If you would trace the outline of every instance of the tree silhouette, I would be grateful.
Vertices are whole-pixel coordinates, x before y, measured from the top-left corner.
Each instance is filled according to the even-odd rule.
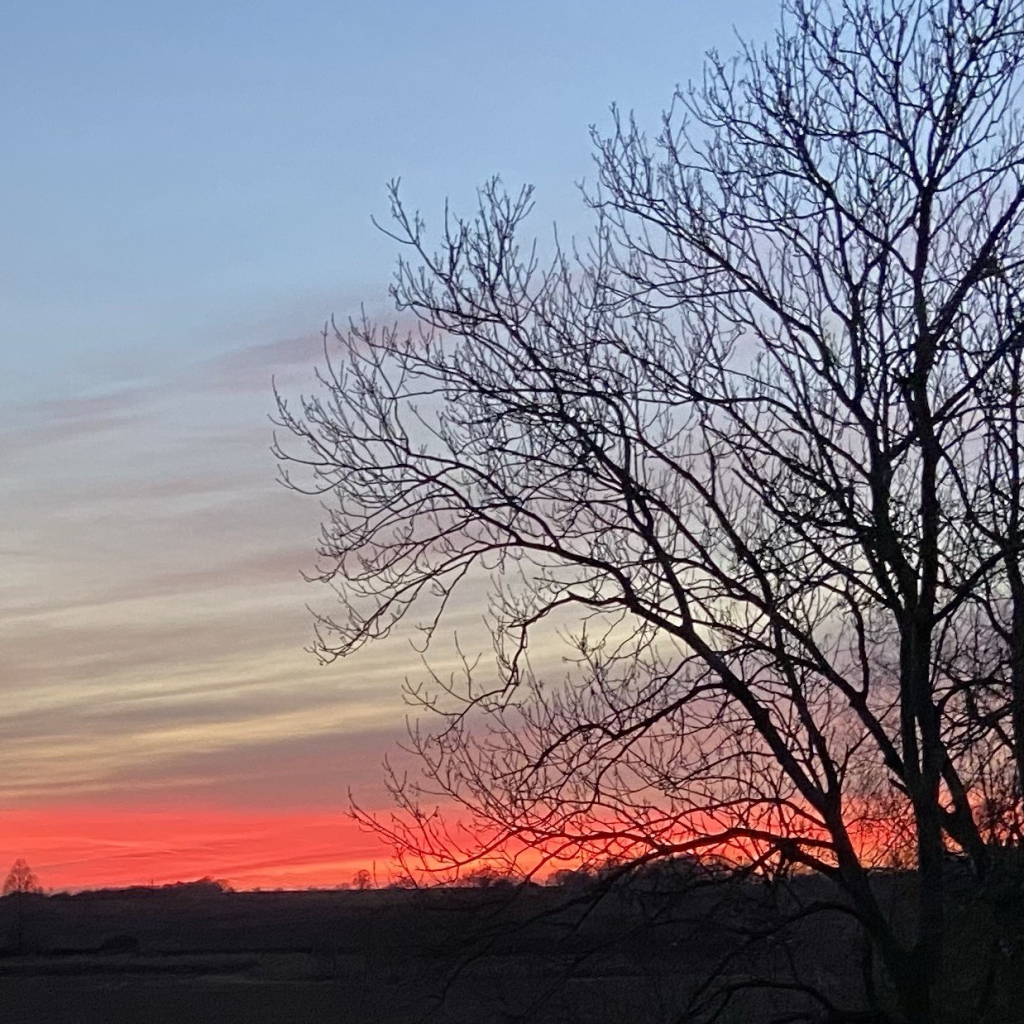
[[[39,894],[43,891],[38,878],[24,859],[18,857],[13,864],[3,884],[2,895],[33,893]]]
[[[24,949],[25,915],[24,896],[43,893],[38,878],[23,858],[17,858],[13,864],[3,884],[2,896],[13,896],[15,900],[15,948],[20,954]]]
[[[341,351],[321,373],[325,390],[294,409],[279,397],[279,422],[306,445],[300,453],[278,448],[286,483],[328,496],[318,577],[337,588],[344,614],[317,619],[317,649],[326,661],[353,653],[415,611],[429,643],[454,591],[485,585],[496,654],[493,672],[467,658],[462,676],[434,675],[408,697],[431,716],[410,735],[428,782],[390,777],[401,815],[377,827],[430,870],[532,851],[532,871],[556,858],[637,865],[695,853],[771,874],[810,869],[830,881],[869,942],[865,988],[882,1012],[919,1024],[953,1013],[979,1018],[995,984],[981,985],[969,1011],[949,1001],[962,950],[949,891],[949,852],[964,856],[984,889],[1008,864],[998,846],[1019,843],[1024,752],[1024,573],[1021,566],[1024,139],[1017,102],[1024,63],[1024,5],[1018,0],[790,0],[772,46],[743,48],[732,62],[711,54],[702,83],[678,94],[655,139],[618,113],[610,135],[595,134],[598,185],[586,195],[597,221],[589,248],[559,249],[547,265],[521,235],[532,194],[485,185],[473,217],[446,215],[437,244],[392,187],[393,236],[413,253],[399,263],[392,295],[418,330],[361,321],[334,332]],[[869,869],[904,862],[916,871],[913,923],[895,919],[878,897]],[[528,644],[559,632],[569,640],[565,676],[535,671]],[[992,975],[1007,970],[995,926],[986,931]],[[460,809],[461,819],[423,812],[438,797]]]

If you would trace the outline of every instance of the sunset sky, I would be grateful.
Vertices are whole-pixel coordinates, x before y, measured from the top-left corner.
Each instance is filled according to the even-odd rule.
[[[445,198],[465,210],[488,175],[537,186],[536,232],[582,233],[588,224],[573,183],[591,175],[589,123],[606,124],[613,99],[654,130],[675,84],[697,75],[707,48],[735,49],[734,30],[763,39],[777,19],[775,4],[748,0],[435,1],[219,0],[50,2],[11,0],[0,37],[0,354],[0,871],[20,855],[50,888],[161,882],[212,875],[242,887],[333,885],[374,864],[387,876],[388,851],[344,817],[350,788],[371,808],[385,805],[378,764],[404,730],[400,685],[421,663],[402,636],[327,668],[303,650],[311,635],[309,605],[328,610],[331,595],[301,581],[300,570],[311,568],[319,508],[276,485],[270,445],[271,377],[290,396],[310,388],[322,321],[366,309],[383,314],[395,248],[369,221],[386,215],[384,183],[401,175],[406,197],[435,224]],[[471,635],[476,613],[468,604],[452,613]]]

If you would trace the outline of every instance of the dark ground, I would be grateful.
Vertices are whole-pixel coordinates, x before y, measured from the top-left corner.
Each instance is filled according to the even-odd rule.
[[[728,883],[694,890],[619,889],[595,904],[592,889],[554,888],[362,892],[230,893],[207,887],[0,898],[0,1024],[307,1024],[329,1022],[352,1024],[485,1024],[517,1020],[547,1024],[651,1024],[699,1019],[683,1012],[687,999],[718,965],[725,983],[756,977],[788,977],[796,960],[802,979],[843,1002],[857,998],[863,962],[846,914],[812,916],[797,929],[749,945],[751,937],[771,933],[780,919],[778,896],[761,883]],[[721,1019],[736,1024],[769,1020],[777,1009],[801,1003],[792,995],[747,992],[730,1004]],[[783,911],[815,899],[814,882],[808,879],[785,895]],[[1024,1020],[1012,1012],[990,1017],[994,1021]]]

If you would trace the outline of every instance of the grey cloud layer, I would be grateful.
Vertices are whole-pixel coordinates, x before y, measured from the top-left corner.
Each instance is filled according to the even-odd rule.
[[[350,785],[381,799],[378,764],[404,728],[401,682],[424,671],[409,643],[413,628],[340,664],[322,668],[303,649],[312,635],[307,603],[329,609],[330,592],[303,583],[300,572],[314,568],[320,508],[278,487],[270,447],[271,376],[276,373],[290,395],[304,386],[320,353],[320,339],[307,335],[216,354],[165,381],[142,380],[111,395],[0,409],[0,451],[7,451],[15,481],[0,530],[0,665],[6,700],[0,710],[0,806],[78,799],[94,801],[175,801],[194,798],[231,805],[336,807]],[[481,602],[467,593],[448,620],[469,650],[488,647],[480,626]],[[433,661],[442,674],[457,663],[441,643]]]
[[[0,576],[0,661],[6,700],[0,712],[0,802],[20,803],[79,795],[108,800],[139,791],[169,798],[202,791],[208,798],[289,805],[298,789],[335,802],[345,784],[324,781],[335,772],[367,779],[368,749],[352,760],[330,754],[338,737],[394,735],[402,716],[395,666],[376,656],[351,671],[323,670],[304,650],[311,628],[304,602],[317,599],[299,575],[313,566],[317,510],[277,487],[269,446],[270,378],[310,375],[320,342],[311,334],[214,355],[171,380],[139,382],[110,394],[22,404],[0,410],[0,457],[9,481],[0,541],[5,570]]]

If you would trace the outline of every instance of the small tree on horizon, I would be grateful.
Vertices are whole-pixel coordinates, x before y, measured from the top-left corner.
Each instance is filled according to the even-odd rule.
[[[2,893],[3,897],[13,897],[16,903],[15,916],[15,948],[19,953],[24,950],[25,934],[25,912],[24,899],[25,895],[41,894],[43,890],[36,875],[32,870],[24,858],[16,858],[3,884]]]
[[[39,894],[43,892],[37,876],[23,858],[17,858],[13,864],[3,884],[2,895],[6,896],[13,894]]]

